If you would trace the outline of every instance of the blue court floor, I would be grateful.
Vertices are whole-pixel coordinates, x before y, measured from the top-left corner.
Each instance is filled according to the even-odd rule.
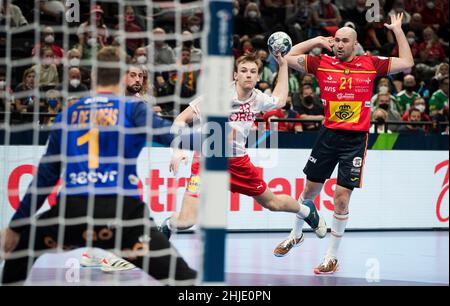
[[[272,253],[274,247],[286,237],[287,233],[253,233],[249,234],[237,233],[228,234],[226,264],[226,285],[251,286],[294,286],[343,285],[449,285],[449,231],[415,231],[413,232],[347,232],[341,244],[339,255],[340,271],[331,276],[315,276],[312,270],[321,260],[326,251],[328,237],[322,240],[318,239],[313,233],[306,233],[305,242],[299,247],[294,249],[285,257],[277,258]],[[62,254],[50,254],[42,256],[33,267],[33,271],[26,284],[33,285],[156,285],[159,284],[140,270],[127,271],[111,274],[106,274],[95,268],[82,268],[79,272],[79,280],[74,281],[73,274],[68,268],[72,259],[79,258],[82,249]],[[193,268],[199,268],[201,245],[196,234],[184,234],[173,237],[172,241],[179,251]]]

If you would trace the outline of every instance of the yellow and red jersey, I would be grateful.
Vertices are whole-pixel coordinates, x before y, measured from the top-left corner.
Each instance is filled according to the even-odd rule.
[[[359,131],[368,131],[370,127],[371,101],[375,77],[387,75],[390,71],[391,59],[386,57],[370,56],[366,55],[360,56],[356,56],[351,62],[344,62],[332,57],[326,55],[316,56],[312,56],[308,55],[306,61],[306,72],[315,74],[319,84],[321,93],[321,99],[324,105],[325,115],[324,126],[331,129],[335,129]]]

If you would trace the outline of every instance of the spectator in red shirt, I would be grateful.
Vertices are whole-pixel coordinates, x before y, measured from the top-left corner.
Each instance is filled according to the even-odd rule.
[[[143,29],[135,22],[135,12],[133,7],[131,6],[126,6],[125,9],[125,24],[124,28],[125,32],[124,34],[126,37],[127,33],[136,33],[140,32],[144,35]],[[127,53],[131,56],[133,56],[136,49],[142,46],[144,46],[144,39],[142,38],[134,38],[132,39],[126,39],[126,47]],[[118,30],[120,25],[116,25],[116,30]]]
[[[50,48],[53,52],[55,59],[54,63],[58,65],[59,65],[61,61],[64,56],[64,51],[59,45],[55,44],[55,37],[53,28],[49,26],[48,26],[44,28],[44,29],[41,36],[41,42],[35,45],[33,49],[32,50],[32,56],[37,56],[41,47],[44,48]]]
[[[416,36],[414,32],[415,31],[408,31],[406,35],[413,57],[416,59],[419,57],[420,53],[420,48],[419,44],[416,40]],[[397,44],[392,52],[391,56],[396,57],[400,56],[399,55],[399,50]]]
[[[427,26],[434,26],[437,30],[441,25],[445,24],[445,17],[441,7],[436,6],[437,1],[431,0],[427,0],[425,4],[425,6],[420,13],[421,13],[423,19],[423,23]]]
[[[263,117],[264,122],[266,122],[266,130],[274,130],[280,132],[301,132],[303,131],[301,123],[287,122],[273,122],[271,125],[271,119],[275,118],[276,119],[282,119],[291,118],[300,119],[298,112],[292,109],[292,97],[290,94],[287,99],[286,104],[282,109],[278,109],[271,111],[265,113]]]
[[[410,112],[411,109],[416,109],[420,111],[421,113],[421,117],[420,121],[429,122],[431,122],[431,118],[425,113],[426,107],[426,103],[423,97],[416,97],[410,110],[407,111],[403,114],[402,119],[403,121],[407,121],[409,120]]]
[[[434,31],[431,27],[427,27],[423,32],[424,42],[420,44],[419,49],[421,50],[420,55],[421,61],[429,65],[435,65],[445,61],[446,55],[441,43],[439,41],[437,36]]]

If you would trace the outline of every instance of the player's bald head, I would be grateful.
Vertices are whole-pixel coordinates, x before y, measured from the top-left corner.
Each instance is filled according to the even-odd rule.
[[[348,61],[352,60],[356,53],[357,44],[357,36],[356,32],[353,28],[349,27],[341,27],[336,33],[334,39],[334,43],[333,50],[335,55],[337,59],[344,61]]]
[[[357,33],[353,28],[349,27],[342,27],[336,32],[335,37],[345,38],[349,38],[356,42],[357,39]]]

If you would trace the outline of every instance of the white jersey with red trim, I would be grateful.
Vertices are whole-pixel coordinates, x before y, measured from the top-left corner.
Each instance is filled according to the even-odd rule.
[[[232,156],[243,156],[247,155],[246,144],[248,136],[253,127],[257,115],[262,111],[269,111],[277,108],[279,98],[265,94],[259,90],[253,89],[249,98],[243,101],[239,100],[234,81],[230,87],[232,100],[231,103],[231,112],[228,123],[233,130],[233,135]],[[200,117],[200,104],[204,97],[199,97],[189,104],[198,118]]]

